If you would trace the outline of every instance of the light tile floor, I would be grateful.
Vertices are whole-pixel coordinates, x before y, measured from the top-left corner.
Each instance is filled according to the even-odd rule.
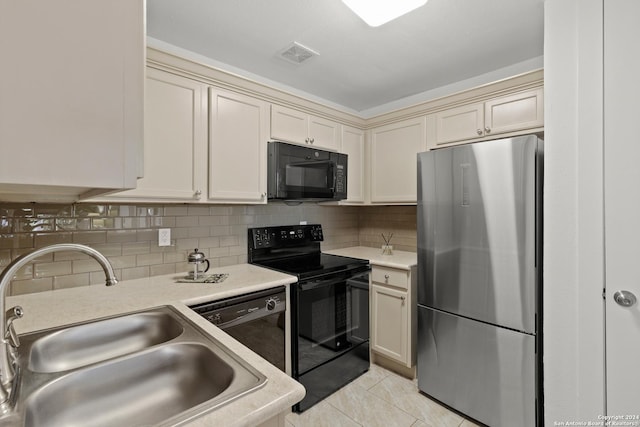
[[[327,398],[301,414],[290,413],[286,417],[286,427],[378,427],[477,427],[477,425],[450,411],[434,401],[419,393],[415,382],[398,375],[377,365],[372,365],[369,371]]]

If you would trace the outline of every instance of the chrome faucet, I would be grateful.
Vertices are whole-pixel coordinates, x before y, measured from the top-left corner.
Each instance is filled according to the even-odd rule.
[[[19,370],[16,359],[16,352],[19,342],[13,326],[13,321],[22,316],[22,307],[16,307],[6,310],[5,305],[7,288],[15,275],[24,265],[43,255],[61,251],[78,251],[93,257],[102,267],[106,276],[106,286],[111,286],[117,283],[112,266],[105,256],[93,248],[78,244],[56,244],[37,249],[29,253],[22,255],[11,262],[0,275],[0,331],[1,335],[0,358],[0,413],[7,412],[9,406],[19,382]]]

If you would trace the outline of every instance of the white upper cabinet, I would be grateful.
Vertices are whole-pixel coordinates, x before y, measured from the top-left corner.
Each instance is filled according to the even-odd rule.
[[[209,201],[239,203],[266,203],[267,143],[269,132],[269,112],[268,103],[251,97],[214,88],[210,88],[209,101],[209,136]]]
[[[207,85],[163,71],[148,68],[147,73],[145,99],[145,137],[144,148],[145,170],[144,177],[138,180],[137,188],[107,196],[108,200],[155,202],[197,202],[206,196],[207,144]]]
[[[103,197],[102,200],[132,202],[231,203],[266,203],[266,143],[268,136],[268,103],[247,96],[212,87],[204,83],[149,67],[147,79],[145,119],[145,176],[138,180],[138,188]]]
[[[371,203],[417,203],[417,153],[421,152],[426,150],[426,120],[424,116],[371,129]]]
[[[85,0],[49,1],[22,0],[0,2],[0,55],[3,64],[0,68],[0,145],[3,154],[0,158],[0,201],[74,201],[83,195],[135,187],[142,166],[139,162],[143,141],[144,71],[145,66],[144,1],[137,0],[89,1]]]
[[[275,140],[283,141],[302,144],[309,144],[308,114],[304,113],[300,111],[276,105],[271,105],[271,138]]]
[[[485,135],[492,135],[524,130],[541,127],[544,125],[543,104],[543,89],[540,88],[536,90],[495,98],[485,102]]]
[[[309,143],[315,147],[338,151],[340,145],[340,126],[338,123],[322,118],[310,115],[309,116]]]
[[[341,202],[341,204],[360,203],[365,203],[365,134],[363,130],[348,126],[342,126],[342,130],[341,147],[340,152],[348,155],[347,192],[347,199]]]
[[[293,109],[273,104],[271,107],[271,138],[275,140],[301,144],[334,151],[338,151],[340,144],[340,126],[338,123]]]
[[[428,116],[433,122],[429,121],[429,135],[434,134],[437,145],[481,137],[484,135],[484,103],[465,105],[458,107],[448,109]]]
[[[488,139],[494,136],[523,133],[542,128],[544,124],[543,109],[543,88],[537,89],[494,98],[484,102],[465,105],[444,110],[428,115],[428,132],[427,141],[430,149],[454,143],[470,142],[471,140]]]

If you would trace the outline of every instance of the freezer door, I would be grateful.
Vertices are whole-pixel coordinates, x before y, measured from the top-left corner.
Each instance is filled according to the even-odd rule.
[[[517,332],[418,306],[419,335],[418,340],[418,386],[420,390],[451,407],[487,425],[494,427],[536,426],[535,336]]]
[[[420,304],[485,322],[535,334],[536,291],[538,279],[536,273],[536,201],[537,197],[536,172],[539,140],[535,135],[457,146],[418,154],[418,276],[419,280],[418,299]]]

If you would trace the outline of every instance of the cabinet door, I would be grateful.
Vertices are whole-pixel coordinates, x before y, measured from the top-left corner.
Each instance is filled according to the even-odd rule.
[[[313,147],[321,148],[334,151],[338,151],[340,144],[340,126],[338,123],[325,119],[313,116],[309,116],[309,130],[308,134],[309,142]]]
[[[266,175],[268,124],[268,104],[263,101],[244,95],[211,88],[209,96],[210,104],[209,112],[210,116],[209,192],[209,200],[236,203],[266,203]]]
[[[0,195],[18,189],[16,195],[34,202],[58,192],[63,202],[77,200],[77,196],[91,189],[113,190],[135,187],[143,138],[144,66],[145,45],[143,1],[120,0],[103,2],[79,0],[69,0],[61,2],[18,1],[0,1],[0,53],[3,65],[0,70],[0,146],[4,155],[0,159]]]
[[[408,341],[410,337],[409,323],[409,312],[407,292],[396,290],[373,284],[371,288],[371,344],[372,350],[385,356],[410,366],[408,347]]]
[[[275,140],[301,144],[306,144],[305,140],[308,138],[308,115],[297,110],[277,105],[271,105],[271,138]]]
[[[543,89],[520,93],[498,98],[485,102],[485,132],[486,136],[522,130],[540,127],[544,126],[543,109]]]
[[[434,113],[435,131],[435,146],[448,143],[477,138],[484,135],[484,107],[482,103],[466,105]]]
[[[425,116],[388,125],[373,129],[371,135],[371,202],[410,203],[416,203],[417,197],[417,153],[426,150],[426,123]]]
[[[205,190],[206,181],[207,147],[206,86],[198,82],[149,67],[147,74],[145,97],[145,110],[144,177],[138,180],[138,184],[136,189],[114,194],[106,198],[146,201],[170,201],[197,202]]]
[[[344,126],[342,128],[342,139],[340,152],[348,155],[347,193],[347,199],[343,202],[350,203],[361,203],[365,201],[364,197],[365,171],[365,145],[364,132],[360,129]]]
[[[277,105],[271,105],[271,129],[270,134],[272,139],[282,141],[310,146],[335,151],[337,151],[340,145],[340,125],[330,120],[310,115],[297,110]]]

